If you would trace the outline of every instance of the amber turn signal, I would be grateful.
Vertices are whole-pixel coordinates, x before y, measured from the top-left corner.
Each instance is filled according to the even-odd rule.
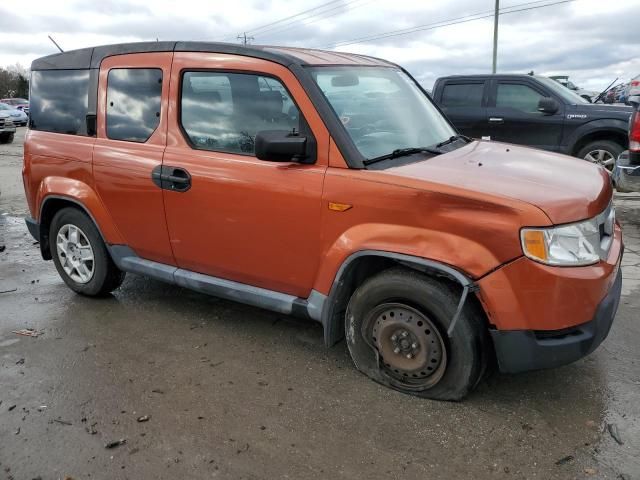
[[[329,210],[340,212],[342,212],[348,210],[353,207],[351,206],[353,205],[348,204],[332,202],[329,202],[328,206]]]
[[[524,230],[522,233],[522,242],[526,255],[546,262],[548,258],[546,244],[543,231],[539,230]]]

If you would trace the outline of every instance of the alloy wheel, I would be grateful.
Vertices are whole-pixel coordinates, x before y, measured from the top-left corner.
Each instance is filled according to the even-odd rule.
[[[585,156],[584,159],[592,163],[597,164],[602,166],[610,173],[612,174],[615,163],[615,158],[613,154],[606,150],[599,149],[588,152]]]
[[[93,249],[86,235],[81,229],[74,225],[70,224],[66,224],[59,229],[56,239],[56,247],[58,258],[63,269],[68,276],[75,282],[82,284],[86,284],[93,278],[95,262]]]

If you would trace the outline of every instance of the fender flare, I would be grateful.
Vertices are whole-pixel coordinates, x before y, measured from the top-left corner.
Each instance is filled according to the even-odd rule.
[[[605,132],[615,132],[626,136],[628,131],[628,122],[617,119],[602,119],[600,120],[594,120],[582,125],[572,132],[567,143],[569,154],[577,153],[575,150],[577,144],[585,137],[594,133]]]
[[[324,299],[320,321],[323,327],[325,345],[329,347],[338,342],[344,336],[340,328],[344,319],[340,318],[336,311],[339,301],[339,293],[349,273],[349,269],[356,260],[365,257],[380,257],[390,259],[398,263],[420,271],[434,273],[448,278],[460,284],[463,289],[459,303],[447,333],[451,336],[469,293],[477,290],[477,286],[468,275],[447,264],[421,257],[380,250],[361,250],[349,255],[340,266],[332,284],[328,297]]]
[[[86,183],[68,178],[48,177],[41,182],[37,192],[37,220],[41,253],[45,259],[51,259],[48,244],[48,229],[42,226],[52,219],[46,216],[47,207],[51,201],[64,201],[76,206],[89,216],[98,230],[105,244],[123,244],[124,240],[96,192]],[[73,195],[68,194],[73,191]]]

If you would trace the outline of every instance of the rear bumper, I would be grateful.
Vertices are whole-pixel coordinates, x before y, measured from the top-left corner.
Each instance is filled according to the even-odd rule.
[[[493,330],[491,332],[500,371],[504,373],[515,373],[530,370],[549,368],[560,366],[573,362],[593,352],[608,335],[618,307],[621,294],[622,280],[622,273],[619,269],[612,287],[598,306],[592,320],[584,324],[562,330],[552,331],[517,330],[513,331]]]
[[[638,159],[633,159],[637,161],[635,163],[630,159],[631,154],[627,151],[622,153],[618,158],[616,162],[613,174],[613,181],[618,191],[623,192],[636,192],[640,191],[640,165],[637,163]],[[639,156],[633,153],[634,157]]]

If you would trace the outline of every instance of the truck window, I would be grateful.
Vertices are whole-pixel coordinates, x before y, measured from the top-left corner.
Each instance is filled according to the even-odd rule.
[[[107,83],[107,98],[106,129],[107,137],[111,139],[144,143],[149,139],[159,124],[160,118],[162,82],[162,69],[118,68],[109,71]]]
[[[481,107],[484,88],[484,83],[458,83],[454,84],[445,84],[442,95],[442,105],[446,107]]]
[[[529,113],[538,113],[538,101],[544,96],[528,86],[521,84],[515,84],[499,83],[497,89],[496,107],[503,107],[512,108]]]
[[[208,150],[251,155],[254,151],[254,140],[257,132],[264,130],[300,130],[299,111],[283,84],[276,79],[257,75],[221,72],[184,72],[181,90],[181,108],[180,121],[188,140],[194,148]]]
[[[89,70],[55,70],[33,71],[31,76],[30,115],[30,129],[73,135],[87,135],[86,124],[86,118],[88,107]]]

